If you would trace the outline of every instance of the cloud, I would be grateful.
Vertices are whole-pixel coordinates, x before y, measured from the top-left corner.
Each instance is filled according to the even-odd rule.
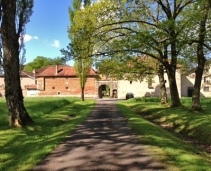
[[[24,37],[24,41],[27,42],[33,39],[37,40],[40,39],[36,36],[33,36],[25,34]]]
[[[54,40],[53,44],[50,44],[54,47],[59,48],[60,46],[60,41],[58,40]]]
[[[36,36],[34,36],[34,39],[38,40],[39,38]]]

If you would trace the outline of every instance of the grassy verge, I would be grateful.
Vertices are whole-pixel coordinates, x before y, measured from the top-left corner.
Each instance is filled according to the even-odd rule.
[[[85,119],[94,107],[95,101],[93,100],[87,100],[83,102],[78,99],[74,98],[36,98],[32,99],[26,99],[25,104],[28,112],[35,122],[35,125],[29,126],[23,129],[9,129],[5,126],[0,127],[0,170],[14,171],[14,170],[18,171],[29,170],[31,169],[41,160],[54,148],[72,131]],[[1,113],[0,120],[5,117],[6,113]],[[5,102],[1,99],[0,103],[5,106]],[[4,109],[0,106],[0,111]]]
[[[191,101],[190,99],[182,99],[183,104],[185,105],[184,108],[175,109],[175,108],[166,107],[159,105],[159,99],[131,99],[126,101],[122,101],[118,103],[118,107],[129,121],[130,126],[141,142],[142,143],[149,147],[149,148],[157,158],[167,165],[165,166],[171,170],[189,170],[194,171],[211,170],[211,155],[208,154],[202,151],[190,144],[184,143],[184,141],[165,130],[153,123],[148,121],[144,118],[150,119],[152,121],[164,126],[169,127],[176,133],[181,134],[195,138],[206,143],[210,143],[209,139],[211,138],[210,127],[209,121],[211,116],[211,108],[207,106],[211,99],[203,99],[202,102],[204,108],[206,112],[200,113],[193,113],[189,112],[190,105]]]

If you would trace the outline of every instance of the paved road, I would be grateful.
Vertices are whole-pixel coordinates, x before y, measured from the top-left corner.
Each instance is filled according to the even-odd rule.
[[[116,100],[108,99],[106,100],[102,99],[97,101],[97,103],[93,111],[90,115],[72,134],[47,157],[36,167],[35,166],[34,171],[133,171],[148,170],[146,171],[155,170],[165,170],[163,166],[159,163],[154,160],[144,149],[143,145],[138,144],[135,137],[128,126],[126,119],[123,118],[121,113],[118,110],[115,105]]]

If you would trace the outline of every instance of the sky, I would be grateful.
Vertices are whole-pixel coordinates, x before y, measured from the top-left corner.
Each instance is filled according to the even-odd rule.
[[[26,26],[26,33],[24,38],[25,42],[26,54],[26,64],[34,60],[38,56],[42,56],[50,58],[61,57],[62,55],[60,51],[61,49],[66,47],[70,42],[68,36],[67,29],[70,25],[68,7],[71,6],[72,0],[34,0],[33,14],[30,18],[30,22]],[[69,66],[73,62],[68,62]]]

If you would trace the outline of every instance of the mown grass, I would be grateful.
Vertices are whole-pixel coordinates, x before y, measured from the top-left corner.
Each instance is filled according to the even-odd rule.
[[[161,106],[159,103],[159,99],[153,98],[142,98],[140,99],[131,99],[126,101],[122,101],[118,103],[118,107],[129,121],[130,126],[141,142],[148,146],[152,153],[158,158],[165,163],[167,168],[171,170],[189,170],[194,171],[211,170],[211,155],[197,148],[193,145],[186,143],[179,137],[184,136],[188,136],[192,138],[196,139],[201,142],[206,143],[211,145],[211,130],[210,132],[211,109],[210,102],[211,104],[211,99],[202,99],[202,105],[205,111],[200,113],[194,113],[190,112],[191,103],[191,99],[187,98],[185,99],[181,99],[185,107],[179,108],[171,108],[167,106]],[[171,132],[167,131],[159,126],[162,126],[171,129]],[[179,135],[180,136],[175,136],[175,133]],[[175,132],[172,135],[172,131]]]
[[[35,122],[35,125],[28,126],[22,129],[8,129],[7,116],[6,109],[5,100],[0,100],[0,113],[1,111],[0,120],[1,124],[0,131],[0,170],[14,171],[19,171],[30,170],[40,161],[66,137],[72,131],[86,118],[93,108],[96,100],[87,100],[83,102],[78,98],[30,98],[25,100],[25,105],[28,112],[32,118]]]

